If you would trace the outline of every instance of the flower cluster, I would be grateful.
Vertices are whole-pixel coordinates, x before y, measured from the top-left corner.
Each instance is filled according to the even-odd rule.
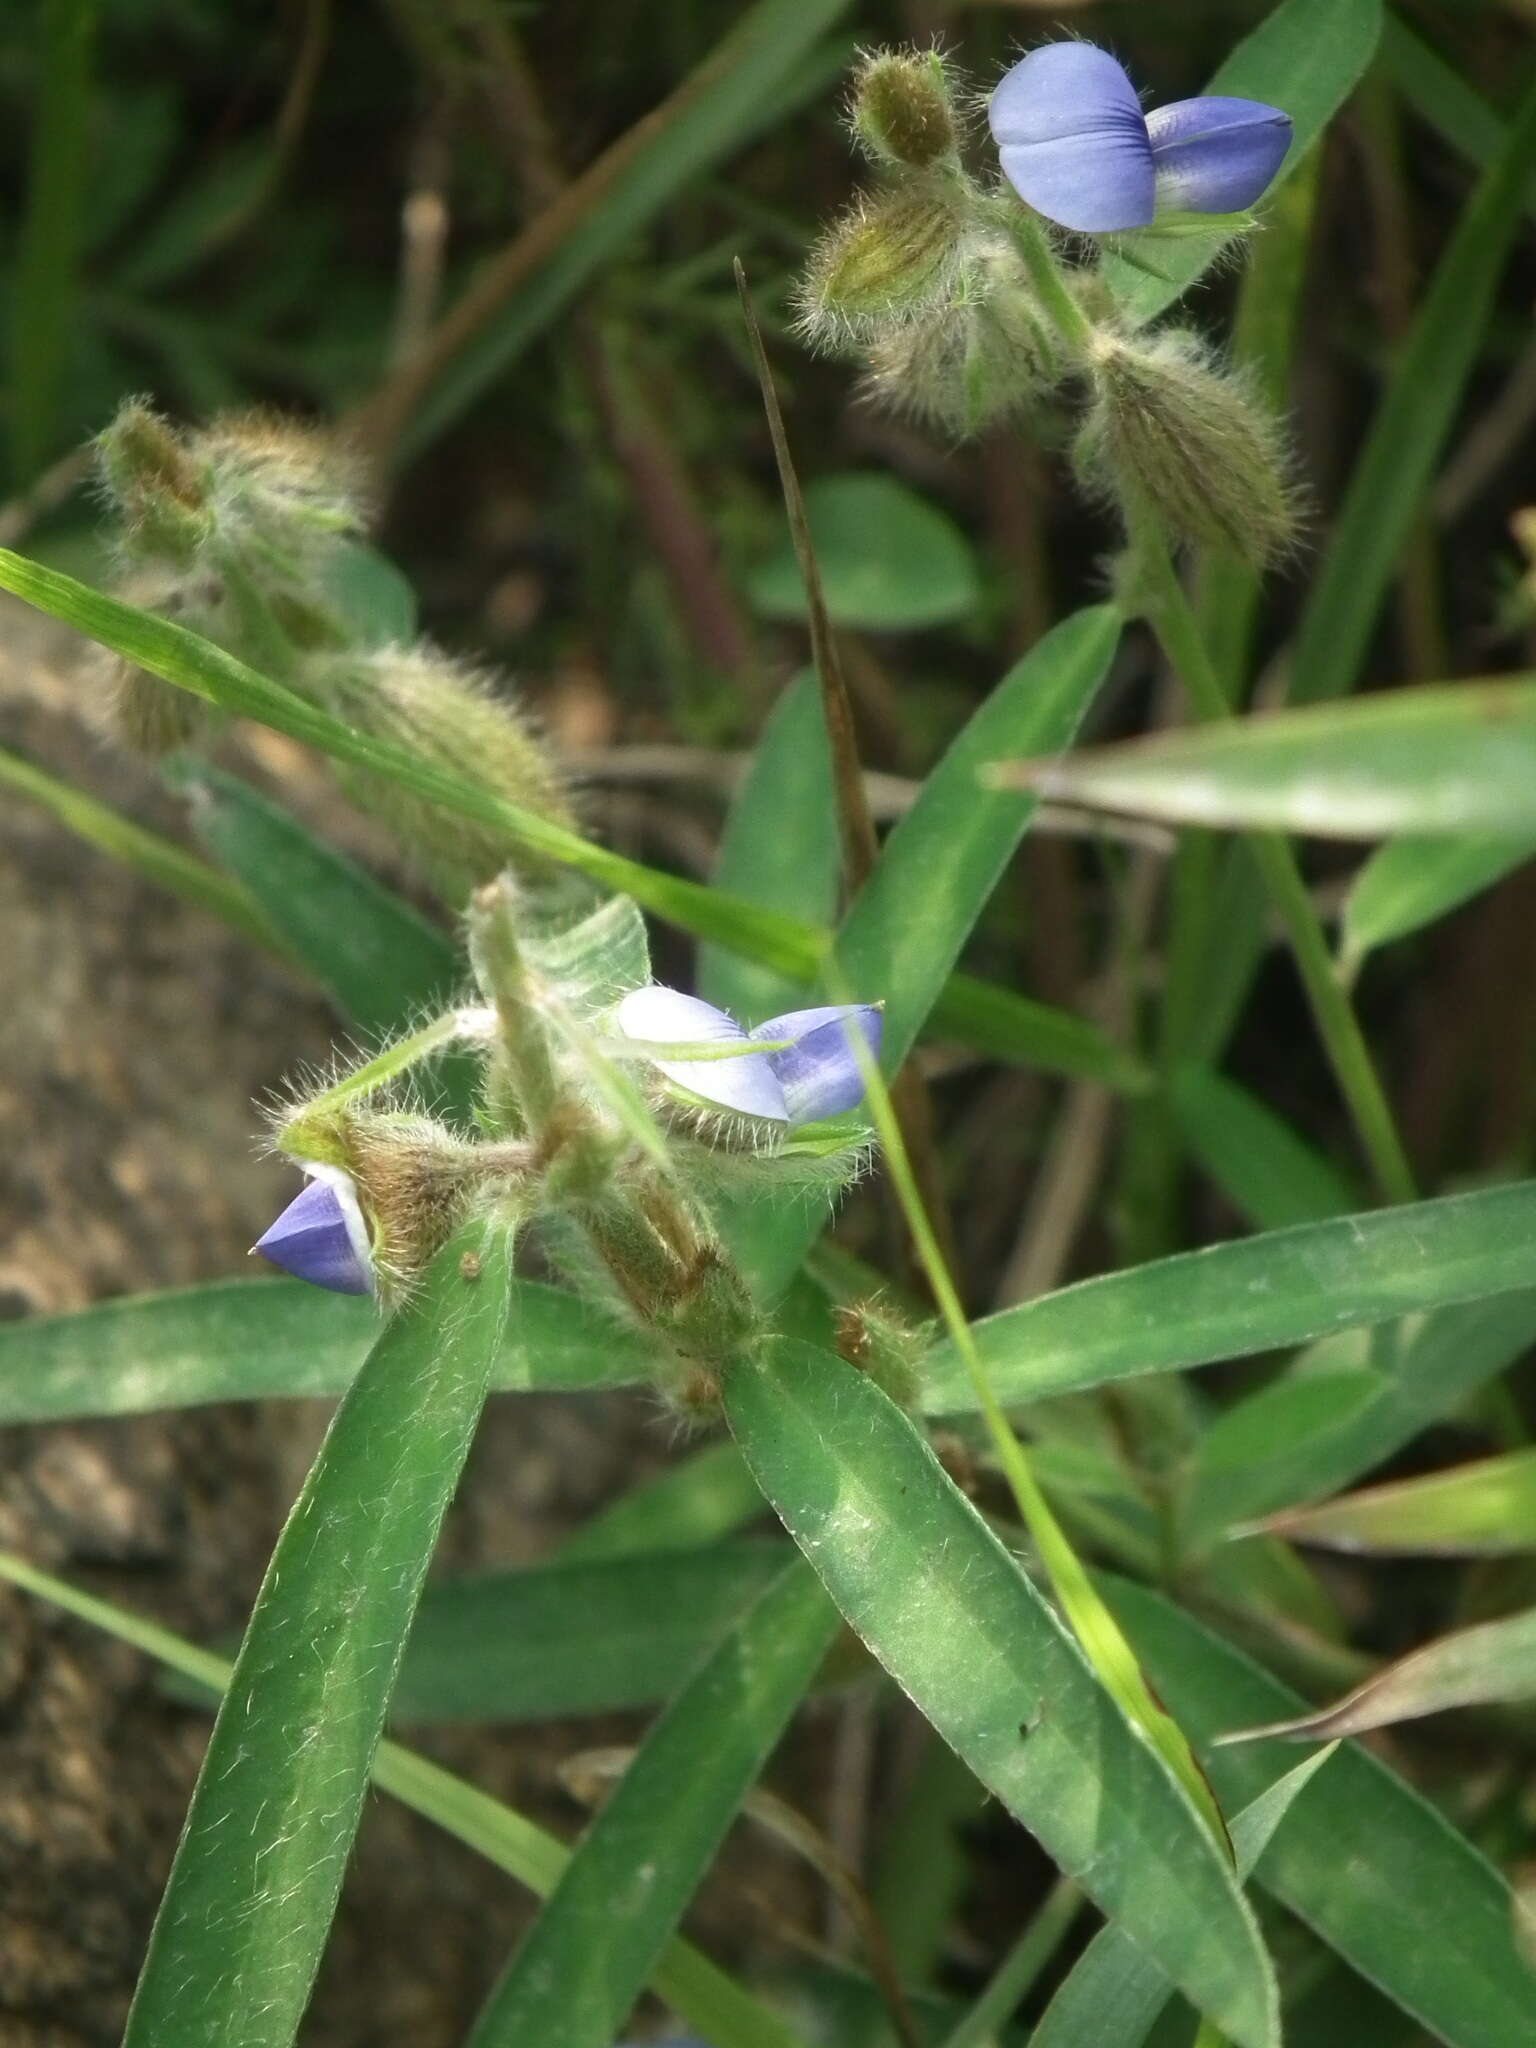
[[[1238,233],[1286,160],[1293,126],[1283,110],[1244,99],[1209,95],[1144,112],[1133,82],[1111,53],[1083,41],[1061,41],[1038,48],[1015,64],[992,93],[987,112],[1001,176],[980,181],[962,163],[956,90],[936,53],[882,53],[862,60],[853,85],[852,130],[880,167],[884,181],[823,235],[807,266],[798,307],[807,339],[861,359],[875,396],[963,438],[1015,416],[1045,424],[1064,408],[1083,408],[1074,452],[1084,482],[1116,503],[1130,524],[1144,505],[1178,538],[1214,542],[1260,561],[1286,546],[1294,519],[1278,433],[1247,390],[1187,331],[1145,332],[1120,309],[1104,249],[1152,262],[1148,239],[1182,232],[1192,216],[1220,216],[1223,230]],[[1071,235],[1079,260],[1064,264],[1055,231]]]

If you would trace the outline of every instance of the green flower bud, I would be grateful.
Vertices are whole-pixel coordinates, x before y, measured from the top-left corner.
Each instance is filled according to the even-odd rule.
[[[1280,552],[1293,540],[1295,509],[1278,426],[1235,377],[1215,366],[1200,339],[1185,331],[1131,337],[1100,329],[1092,353],[1093,398],[1073,453],[1079,473],[1088,485],[1122,507],[1139,503],[1149,508],[1177,539],[1226,547],[1259,565]]]
[[[304,665],[294,685],[358,729],[405,748],[422,759],[489,788],[518,806],[569,827],[575,818],[560,771],[522,713],[486,675],[425,644],[314,658]],[[380,818],[421,859],[450,894],[462,895],[512,862],[528,874],[548,878],[552,870],[492,827],[450,812],[369,771],[348,765],[336,771],[358,805]]]
[[[815,344],[832,345],[905,321],[944,302],[950,294],[961,258],[963,221],[954,180],[918,179],[885,193],[866,198],[823,236],[813,252],[797,295],[802,333]]]
[[[958,128],[944,60],[937,52],[886,50],[865,54],[854,77],[849,116],[856,136],[875,160],[922,169],[957,153]]]
[[[870,1377],[889,1398],[905,1409],[916,1409],[920,1394],[920,1363],[931,1342],[926,1332],[912,1326],[880,1300],[867,1300],[837,1308],[835,1322],[836,1347],[840,1356]]]
[[[191,562],[213,527],[206,471],[178,432],[139,398],[127,401],[94,445],[99,476],[122,521],[124,547],[129,553],[166,559],[182,566]]]

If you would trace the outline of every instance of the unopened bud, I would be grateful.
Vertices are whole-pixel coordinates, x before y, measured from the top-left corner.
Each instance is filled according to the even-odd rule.
[[[306,664],[300,686],[357,729],[408,749],[418,758],[492,790],[520,808],[569,827],[574,815],[560,770],[519,709],[498,691],[492,679],[425,644],[319,658]],[[448,889],[462,895],[512,862],[528,873],[547,874],[547,866],[496,828],[451,812],[370,771],[350,766],[337,770],[353,799],[388,825]]]
[[[890,51],[867,53],[854,76],[849,115],[857,137],[874,159],[923,169],[957,152],[958,134],[954,107],[944,62],[938,52]]]
[[[812,254],[798,294],[802,329],[811,341],[824,344],[879,331],[939,305],[950,293],[961,257],[963,227],[954,181],[921,179],[866,200],[827,231]]]
[[[917,1406],[920,1387],[920,1362],[928,1347],[928,1338],[879,1300],[867,1300],[837,1309],[835,1328],[838,1354],[868,1376],[900,1407],[911,1409]]]
[[[1177,540],[1212,543],[1260,564],[1283,550],[1294,535],[1295,513],[1277,424],[1234,377],[1214,366],[1199,339],[1181,330],[1145,338],[1099,332],[1092,357],[1094,396],[1073,454],[1084,482],[1121,506],[1143,504],[1151,510]]]
[[[127,401],[96,441],[97,464],[103,487],[118,509],[123,526],[125,547],[132,553],[188,564],[209,534],[212,520],[205,469],[178,431],[139,398]]]

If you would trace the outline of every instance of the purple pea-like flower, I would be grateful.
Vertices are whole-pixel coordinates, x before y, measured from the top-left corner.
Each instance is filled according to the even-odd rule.
[[[361,1295],[373,1292],[372,1257],[369,1236],[351,1177],[339,1168],[317,1164],[305,1164],[310,1180],[298,1196],[285,1208],[252,1249],[293,1276],[323,1288],[345,1294]]]
[[[742,1047],[738,1056],[700,1060],[667,1056],[654,1059],[659,1070],[693,1096],[710,1105],[794,1129],[857,1107],[864,1095],[864,1080],[849,1037],[849,1028],[860,1030],[871,1053],[878,1058],[883,1020],[879,1009],[871,1005],[823,1006],[789,1012],[765,1021],[749,1032],[726,1013],[701,999],[655,984],[629,993],[617,1007],[617,1024],[627,1037],[662,1046]],[[757,1053],[747,1050],[755,1043],[777,1048]]]
[[[1005,176],[1026,203],[1062,227],[1091,234],[1149,226],[1160,207],[1199,213],[1232,213],[1252,205],[1272,182],[1289,148],[1293,124],[1284,112],[1256,101],[1213,95],[1177,102],[1145,115],[1126,70],[1106,51],[1087,42],[1063,41],[1034,50],[1006,73],[990,100],[989,121]]]

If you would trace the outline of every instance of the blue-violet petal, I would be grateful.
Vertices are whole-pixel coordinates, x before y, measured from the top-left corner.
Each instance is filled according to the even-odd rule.
[[[755,1027],[751,1037],[766,1042],[789,1039],[792,1044],[767,1056],[782,1087],[791,1126],[817,1121],[857,1107],[865,1096],[865,1082],[850,1039],[850,1028],[860,1032],[876,1061],[881,1050],[883,1020],[881,1011],[872,1005],[814,1007],[782,1014]]]
[[[731,1017],[701,999],[656,984],[629,993],[616,1008],[618,1027],[631,1038],[663,1044],[748,1045],[748,1034]],[[748,1053],[739,1057],[705,1061],[657,1058],[654,1065],[671,1080],[705,1102],[736,1113],[782,1123],[788,1118],[783,1090],[766,1056]]]
[[[296,1278],[338,1293],[358,1295],[370,1293],[373,1287],[365,1227],[348,1179],[334,1170],[312,1180],[284,1210],[252,1249]]]
[[[1156,196],[1158,205],[1198,213],[1239,212],[1255,203],[1273,181],[1291,144],[1292,121],[1283,111],[1251,100],[1207,95],[1161,107],[1146,118],[1156,172]]]
[[[989,121],[1005,176],[1026,203],[1059,225],[1078,232],[1108,232],[1144,226],[1153,220],[1156,200],[1155,173],[1147,126],[1136,91],[1124,69],[1107,51],[1085,42],[1063,41],[1037,48],[1006,73],[989,102]]]

